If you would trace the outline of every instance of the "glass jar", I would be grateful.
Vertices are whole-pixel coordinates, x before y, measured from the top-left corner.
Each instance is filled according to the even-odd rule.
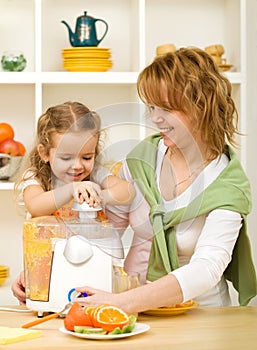
[[[25,69],[27,62],[27,61],[23,53],[21,52],[4,52],[1,59],[1,64],[4,71],[15,71],[17,72],[22,71]]]

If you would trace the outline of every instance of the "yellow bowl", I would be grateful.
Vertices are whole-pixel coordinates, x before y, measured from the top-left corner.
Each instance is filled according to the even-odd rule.
[[[8,266],[0,265],[0,272],[5,271],[9,271],[9,267]]]
[[[64,48],[63,47],[62,52],[107,52],[111,50],[109,48],[93,47],[72,47],[70,48]]]
[[[0,265],[0,271],[4,271],[2,270],[6,271],[9,270],[9,267],[4,265]]]
[[[74,65],[95,66],[112,66],[112,61],[107,59],[64,59],[63,63],[66,65]]]
[[[4,276],[6,277],[0,277],[0,286],[4,283],[8,276]]]
[[[111,54],[108,52],[98,52],[94,53],[90,52],[73,52],[71,53],[65,52],[62,53],[63,58],[69,59],[73,58],[77,59],[75,58],[103,58],[101,59],[105,58],[107,59],[111,57]]]
[[[90,66],[84,67],[86,66],[64,66],[64,70],[65,69],[72,72],[102,72],[107,71],[112,67],[102,67]]]

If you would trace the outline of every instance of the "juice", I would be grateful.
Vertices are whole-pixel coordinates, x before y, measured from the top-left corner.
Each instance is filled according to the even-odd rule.
[[[23,229],[23,239],[24,261],[26,295],[26,297],[32,300],[39,301],[47,301],[49,300],[51,269],[53,256],[54,246],[56,239],[62,239],[66,238],[65,230],[55,217],[39,217],[24,222]]]

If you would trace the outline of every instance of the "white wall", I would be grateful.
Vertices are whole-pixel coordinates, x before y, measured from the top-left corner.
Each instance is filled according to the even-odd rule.
[[[15,279],[18,275],[22,268],[22,226],[23,218],[18,215],[15,208],[14,204],[13,191],[4,190],[1,191],[0,206],[0,265],[4,265],[9,267],[10,276],[0,287],[0,305],[6,305],[17,304],[17,300],[13,296],[10,289],[11,284]]]
[[[247,46],[249,49],[247,53],[247,85],[248,83],[247,92],[247,118],[248,122],[247,139],[247,164],[246,171],[251,183],[253,204],[252,211],[249,217],[248,230],[252,244],[253,256],[256,268],[257,266],[257,172],[256,168],[257,134],[257,0],[250,0],[249,3],[247,27]],[[257,296],[250,304],[257,305]]]

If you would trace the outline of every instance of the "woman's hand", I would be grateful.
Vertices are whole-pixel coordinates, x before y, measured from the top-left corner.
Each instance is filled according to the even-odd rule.
[[[75,290],[81,293],[86,293],[89,295],[88,296],[84,298],[80,297],[74,299],[73,301],[79,303],[84,306],[95,305],[106,304],[115,306],[121,308],[126,312],[131,312],[131,310],[126,309],[126,303],[123,301],[124,297],[123,293],[115,294],[108,292],[96,289],[86,286],[77,288]]]
[[[12,285],[11,288],[12,291],[14,296],[18,299],[20,304],[22,305],[26,305],[26,301],[25,286],[25,280],[24,271],[22,271],[19,276]]]
[[[88,296],[84,298],[79,297],[73,300],[85,306],[92,305],[105,304],[109,304],[114,305],[116,295],[111,293],[86,286],[82,287],[79,287],[75,290],[81,293],[86,293]]]
[[[97,184],[93,182],[89,181],[83,181],[81,182],[73,182],[73,196],[76,201],[81,204],[85,201],[90,207],[96,207],[101,203],[102,199],[102,192],[101,187]]]

